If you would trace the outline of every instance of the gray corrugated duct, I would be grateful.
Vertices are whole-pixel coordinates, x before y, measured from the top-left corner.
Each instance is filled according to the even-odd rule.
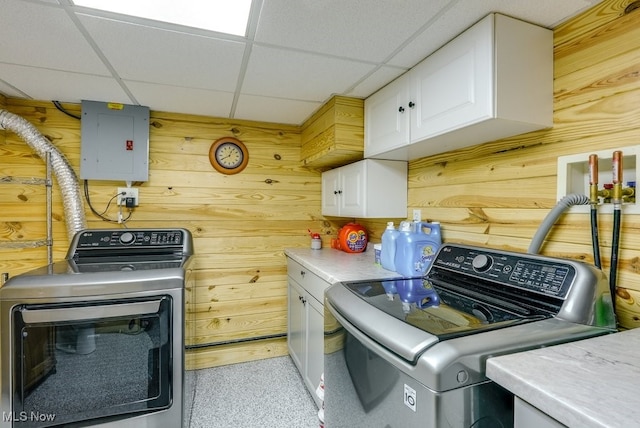
[[[50,152],[51,165],[61,191],[69,241],[79,231],[86,228],[86,220],[84,206],[82,202],[78,179],[73,169],[63,154],[27,120],[6,110],[2,109],[0,113],[0,128],[12,131],[22,139],[45,161],[46,153]]]

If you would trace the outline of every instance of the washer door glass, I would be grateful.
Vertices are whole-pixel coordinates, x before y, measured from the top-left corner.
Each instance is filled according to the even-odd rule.
[[[171,310],[172,300],[169,295],[148,299],[135,299],[85,302],[70,304],[22,305],[13,308],[13,410],[14,422],[20,422],[21,427],[47,427],[105,418],[112,420],[149,412],[169,407],[172,400],[171,386],[172,382]]]

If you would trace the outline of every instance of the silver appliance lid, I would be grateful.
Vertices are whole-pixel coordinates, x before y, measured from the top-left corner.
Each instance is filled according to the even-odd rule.
[[[610,328],[615,326],[606,279],[600,271],[583,263],[534,255],[451,244],[442,246],[425,277],[390,280],[348,282],[330,287],[325,294],[331,307],[363,333],[395,354],[410,362],[415,362],[423,352],[437,343],[551,318],[587,325]]]

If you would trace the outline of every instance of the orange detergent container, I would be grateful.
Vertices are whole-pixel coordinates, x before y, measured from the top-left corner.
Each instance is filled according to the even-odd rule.
[[[338,238],[332,241],[332,247],[349,253],[359,253],[365,251],[368,241],[368,235],[364,226],[354,223],[348,223],[338,231]]]

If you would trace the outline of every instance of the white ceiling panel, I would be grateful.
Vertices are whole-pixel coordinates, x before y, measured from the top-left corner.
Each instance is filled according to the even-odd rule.
[[[369,95],[375,92],[396,78],[405,73],[409,69],[402,68],[382,66],[369,75],[352,89],[346,93],[346,95],[358,98],[365,98]]]
[[[144,100],[144,104],[153,110],[203,115],[218,117],[228,117],[231,110],[234,96],[233,92],[227,92],[197,89],[130,81],[124,82],[137,100]]]
[[[235,116],[240,119],[253,120],[268,122],[290,124],[300,124],[323,104],[319,102],[314,102],[284,99],[246,95],[241,95],[239,98]]]
[[[72,0],[0,0],[0,93],[10,97],[79,102],[83,99],[145,105],[155,110],[282,123],[301,124],[334,94],[366,98],[489,13],[499,12],[551,28],[602,0],[252,0],[254,9],[245,38],[77,7]]]
[[[308,101],[325,101],[332,93],[341,93],[369,72],[374,69],[373,65],[301,52],[258,46],[253,46],[243,85],[243,93],[252,95],[269,96]],[[304,80],[299,78],[305,76]]]
[[[126,79],[188,87],[227,91],[231,92],[235,91],[244,51],[245,43],[195,35],[161,29],[96,17],[80,16],[80,20],[102,52],[121,78]]]
[[[422,33],[406,46],[395,56],[389,60],[389,64],[400,66],[411,67],[457,36],[463,30],[471,26],[487,15],[487,11],[497,12],[533,23],[550,29],[559,22],[558,17],[572,16],[572,11],[582,10],[601,1],[599,0],[565,0],[561,1],[553,0],[520,1],[506,0],[461,0],[452,3],[450,8],[431,24],[428,30]]]
[[[434,17],[448,4],[450,0],[391,0],[372,2],[368,0],[296,0],[269,0],[264,2],[255,39],[259,42],[360,60],[375,62],[382,62],[409,38]]]
[[[118,102],[119,103],[131,103],[131,100],[115,80],[107,77],[52,70],[45,70],[33,67],[26,67],[0,63],[0,76],[8,75],[12,76],[10,83],[29,98],[40,100],[57,100],[65,102],[79,103],[83,99]]]
[[[1,93],[7,96],[12,97],[21,98],[25,96],[26,95],[17,90],[13,87],[0,80],[0,93]]]
[[[21,0],[2,0],[0,10],[0,60],[4,63],[33,66],[76,72],[109,75],[108,71],[99,58],[70,19],[64,10],[44,3],[37,4]]]

